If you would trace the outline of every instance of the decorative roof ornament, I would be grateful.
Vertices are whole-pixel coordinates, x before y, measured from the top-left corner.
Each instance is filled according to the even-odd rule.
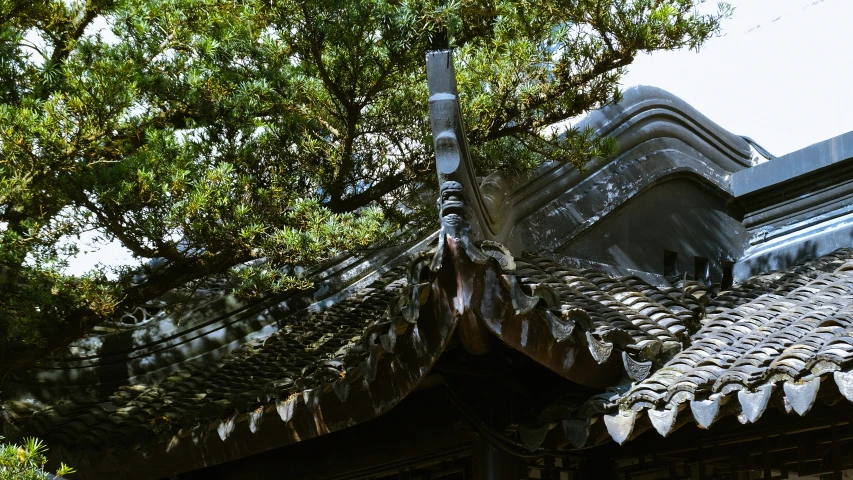
[[[447,237],[455,239],[475,263],[484,263],[490,257],[472,243],[476,241],[493,240],[496,235],[496,223],[491,217],[481,195],[470,156],[461,116],[453,59],[451,50],[441,50],[427,53],[427,72],[429,92],[429,104],[440,192],[438,202],[440,210],[441,226],[439,245],[432,266],[433,271],[440,269]]]
[[[427,53],[427,75],[429,91],[429,104],[439,186],[440,228],[437,247],[430,266],[436,280],[435,288],[442,291],[451,315],[457,319],[457,330],[462,346],[472,354],[486,354],[499,341],[528,354],[560,374],[582,383],[606,384],[612,375],[612,365],[596,365],[590,360],[588,368],[573,369],[581,339],[575,338],[575,320],[588,326],[591,322],[586,312],[570,309],[563,313],[559,294],[546,284],[524,285],[515,273],[517,264],[508,248],[495,241],[502,225],[493,216],[480,190],[469,153],[462,120],[451,50],[440,50]]]
[[[490,241],[484,246],[482,240],[493,240],[492,224],[480,193],[469,153],[461,116],[451,50],[441,50],[427,53],[426,63],[429,92],[429,104],[439,186],[440,229],[437,248],[429,268],[440,277],[455,280],[441,282],[453,316],[457,318],[459,335],[464,347],[471,353],[483,354],[491,350],[495,339],[480,319],[478,295],[489,282],[486,278],[499,278],[502,263],[513,263],[511,259],[501,258],[502,254],[509,255],[508,251],[489,247]],[[498,262],[488,262],[493,256]]]

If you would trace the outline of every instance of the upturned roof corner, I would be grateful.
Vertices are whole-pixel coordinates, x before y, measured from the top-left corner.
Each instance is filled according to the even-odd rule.
[[[499,230],[498,219],[493,218],[480,191],[472,161],[469,152],[459,102],[452,50],[429,51],[426,58],[429,95],[430,116],[436,157],[436,165],[440,190],[439,205],[443,228],[448,223],[446,219],[464,220],[465,226],[459,226],[459,234],[464,227],[472,240],[494,240]]]

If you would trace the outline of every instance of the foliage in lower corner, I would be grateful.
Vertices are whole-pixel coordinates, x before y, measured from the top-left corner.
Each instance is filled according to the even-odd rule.
[[[45,480],[50,478],[44,467],[47,461],[46,453],[48,448],[41,440],[34,438],[26,438],[22,444],[8,443],[3,442],[3,437],[0,437],[0,480]],[[62,462],[55,475],[59,477],[63,477],[76,471]]]

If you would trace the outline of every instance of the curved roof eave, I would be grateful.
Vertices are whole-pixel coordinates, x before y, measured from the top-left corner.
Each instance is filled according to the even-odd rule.
[[[56,359],[47,359],[16,374],[6,385],[4,396],[10,398],[56,399],[71,395],[89,397],[93,400],[101,400],[104,395],[125,384],[152,384],[182,368],[186,363],[199,360],[214,361],[253,339],[267,336],[281,328],[282,318],[298,313],[305,314],[316,313],[350,296],[369,285],[414,253],[423,250],[436,236],[432,234],[417,242],[381,249],[362,256],[347,254],[325,264],[310,276],[319,286],[318,290],[271,295],[260,299],[240,299],[225,291],[209,295],[179,314],[153,317],[149,322],[138,325],[101,329],[76,341],[64,356]]]
[[[515,225],[557,204],[571,208],[582,207],[600,217],[623,203],[642,190],[671,176],[687,175],[716,188],[722,195],[731,196],[730,178],[733,173],[752,166],[752,149],[746,140],[722,128],[675,95],[655,87],[637,86],[627,90],[620,102],[593,112],[577,124],[577,128],[591,128],[596,134],[610,136],[618,142],[618,154],[612,159],[593,158],[581,171],[568,164],[547,163],[531,174],[513,182],[489,176],[484,182],[484,195],[495,216],[501,218],[501,229],[495,240],[506,241]],[[620,193],[588,198],[586,194],[603,186]],[[577,211],[585,224],[597,221],[590,214]]]

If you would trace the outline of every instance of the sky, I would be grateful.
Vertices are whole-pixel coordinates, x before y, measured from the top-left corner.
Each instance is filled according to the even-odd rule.
[[[771,153],[778,156],[853,130],[853,54],[853,26],[849,23],[853,15],[853,0],[729,0],[735,8],[734,16],[723,23],[723,35],[708,41],[699,51],[662,52],[637,57],[622,82],[623,89],[635,85],[650,85],[662,88],[678,96],[727,130],[751,137]],[[83,274],[98,263],[111,264],[132,263],[127,251],[117,243],[87,247],[88,238],[83,238],[83,253],[72,259],[67,274]],[[715,1],[706,6],[713,9]]]
[[[724,128],[734,133],[751,137],[771,153],[778,156],[853,130],[853,27],[850,22],[853,17],[853,0],[729,0],[735,8],[734,17],[723,23],[723,36],[709,40],[698,53],[694,51],[661,52],[639,57],[629,67],[622,86],[650,85],[662,88],[678,96]]]

